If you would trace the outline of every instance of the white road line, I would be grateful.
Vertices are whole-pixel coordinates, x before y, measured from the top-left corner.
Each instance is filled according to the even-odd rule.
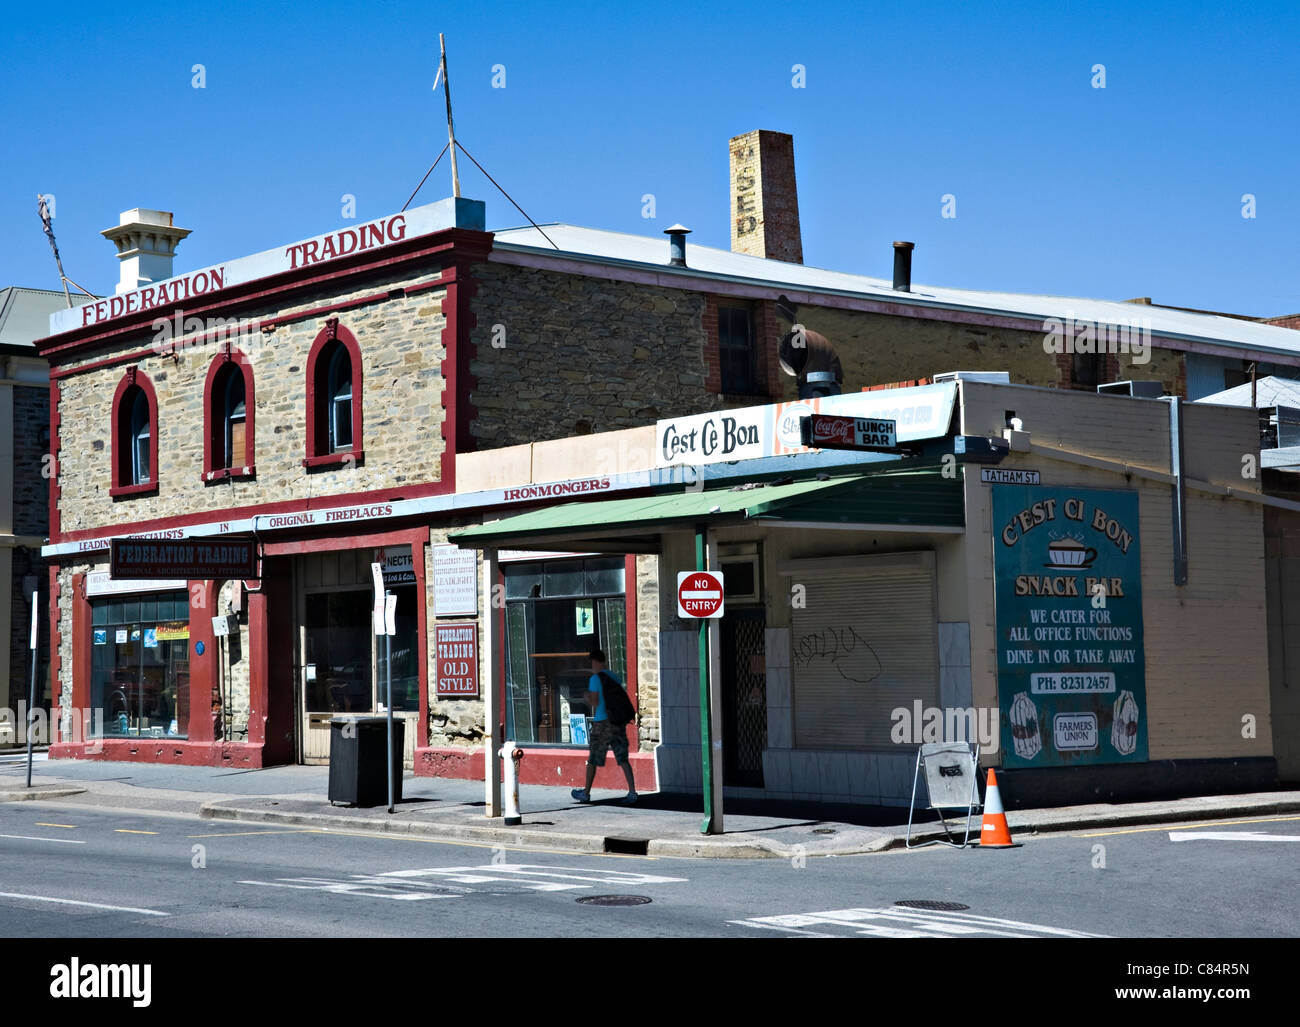
[[[1044,935],[1066,937],[1103,937],[1094,934],[1006,919],[959,912],[925,911],[896,907],[830,910],[812,913],[779,915],[727,921],[740,926],[787,931],[798,935],[826,937],[826,927],[846,929],[854,934],[889,938],[988,935],[1010,937],[1040,937]],[[819,926],[823,931],[808,930]]]
[[[1178,842],[1194,840],[1260,841],[1275,842],[1300,842],[1300,835],[1280,835],[1261,832],[1233,832],[1229,831],[1215,832],[1211,831],[1201,832],[1171,831],[1169,835],[1170,840]]]
[[[85,840],[78,840],[63,838],[51,838],[32,836],[27,836],[4,834],[0,834],[0,838],[8,839],[29,840],[67,844],[86,844]]]
[[[27,901],[53,903],[115,911],[162,917],[168,917],[168,913],[154,910],[132,907],[125,907],[85,901],[53,897],[32,895],[17,893],[0,892],[0,898],[9,898]]]

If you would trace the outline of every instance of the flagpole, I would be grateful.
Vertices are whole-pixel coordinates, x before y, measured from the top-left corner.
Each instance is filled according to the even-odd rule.
[[[441,54],[440,69],[446,100],[447,123],[451,161],[453,196],[457,198],[461,197],[457,159],[456,146],[453,123],[448,70],[444,35],[439,33]]]

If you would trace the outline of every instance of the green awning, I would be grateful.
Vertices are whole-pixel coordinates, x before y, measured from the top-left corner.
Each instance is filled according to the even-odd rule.
[[[959,530],[965,525],[961,477],[945,478],[937,468],[772,484],[759,483],[697,492],[680,491],[640,497],[579,502],[543,508],[451,533],[449,539],[464,548],[527,548],[541,540],[555,547],[624,536],[624,542],[647,541],[666,530],[744,522],[794,522],[816,526],[889,526],[900,528]]]

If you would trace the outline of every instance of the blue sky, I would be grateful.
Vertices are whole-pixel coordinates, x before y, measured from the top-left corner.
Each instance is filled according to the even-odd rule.
[[[136,205],[170,210],[193,234],[178,249],[177,272],[289,243],[345,224],[341,196],[353,194],[359,220],[399,210],[446,139],[442,95],[432,91],[440,30],[448,39],[458,138],[534,218],[653,235],[679,220],[694,229],[693,243],[728,247],[727,139],[758,127],[794,135],[806,264],[889,277],[894,238],[916,241],[914,279],[937,285],[1122,299],[1147,294],[1158,302],[1266,316],[1300,311],[1295,254],[1300,225],[1300,143],[1295,132],[1300,65],[1294,57],[1300,5],[1131,4],[782,4],[752,3],[520,4],[59,4],[10,9],[1,41],[0,283],[58,288],[56,272],[34,208],[38,191],[56,196],[55,227],[67,274],[94,292],[112,292],[117,273],[113,247],[98,234]],[[462,158],[462,192],[487,201],[489,227],[514,227],[521,216]],[[445,157],[415,202],[451,194]],[[641,218],[645,193],[656,196],[656,220]],[[941,218],[943,195],[956,197],[956,218]],[[206,88],[191,88],[194,64],[205,65]],[[792,88],[794,64],[805,65],[806,88]],[[1105,65],[1106,88],[1092,88],[1094,64]],[[505,66],[505,88],[492,88],[493,65]],[[1246,193],[1255,196],[1256,218],[1241,217]]]

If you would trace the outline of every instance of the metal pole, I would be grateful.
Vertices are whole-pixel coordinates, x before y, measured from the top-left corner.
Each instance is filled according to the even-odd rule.
[[[385,631],[385,650],[387,709],[388,797],[388,813],[395,813],[394,731],[391,662],[391,635]],[[390,592],[385,589],[384,598],[386,610]]]
[[[453,187],[453,196],[458,198],[461,196],[459,180],[456,147],[453,124],[448,70],[444,35],[440,32],[441,70],[446,101],[446,108]]]
[[[497,727],[506,715],[501,705],[498,678],[498,650],[505,642],[505,638],[497,638],[495,592],[498,562],[497,550],[489,548],[483,551],[483,580],[482,587],[483,619],[483,647],[480,675],[484,705],[484,733],[485,813],[488,818],[502,817],[503,796],[498,751],[504,741],[504,732]]]
[[[721,619],[711,617],[708,622],[710,724],[712,736],[712,802],[713,814],[712,833],[724,834],[723,788],[725,775],[723,726],[721,658]],[[706,535],[706,552],[708,560],[708,569],[715,572],[720,569],[716,532],[710,529]]]
[[[26,787],[31,788],[33,752],[32,723],[35,699],[37,664],[38,610],[38,592],[34,591],[32,595],[32,612],[30,642],[31,656],[31,669],[27,715],[27,764]]]
[[[714,827],[711,704],[709,684],[708,621],[701,619],[698,628],[698,654],[700,697],[700,713],[702,756],[702,783],[704,806],[704,819],[701,825],[701,833],[709,834],[716,833]],[[697,528],[695,536],[696,570],[706,570],[705,557],[705,538],[703,530]]]

